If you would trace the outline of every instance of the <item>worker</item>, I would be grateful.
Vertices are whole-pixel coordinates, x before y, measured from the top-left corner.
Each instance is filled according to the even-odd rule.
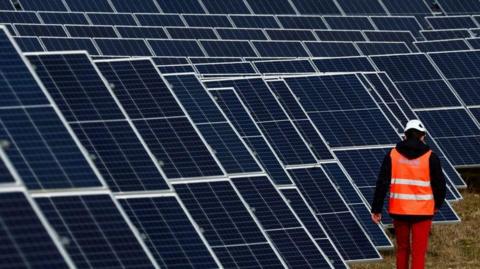
[[[381,166],[371,207],[372,218],[373,222],[378,224],[382,219],[382,210],[386,194],[389,192],[388,213],[392,217],[396,240],[396,257],[397,269],[409,269],[410,255],[412,259],[411,269],[420,269],[424,268],[429,235],[433,216],[441,207],[446,195],[446,185],[439,158],[429,147],[425,142],[426,132],[428,132],[420,120],[411,120],[406,124],[403,140],[387,153]]]

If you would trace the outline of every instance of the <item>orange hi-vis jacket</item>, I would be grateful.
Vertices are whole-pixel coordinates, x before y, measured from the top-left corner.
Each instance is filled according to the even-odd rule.
[[[431,150],[416,159],[407,159],[394,148],[390,154],[392,163],[389,206],[388,210],[390,214],[405,215],[433,215],[435,203],[430,181],[430,174],[429,159],[432,152]]]

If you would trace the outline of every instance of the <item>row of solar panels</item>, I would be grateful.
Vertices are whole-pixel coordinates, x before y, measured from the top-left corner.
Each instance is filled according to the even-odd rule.
[[[480,13],[480,3],[476,0],[464,0],[459,3],[449,0],[439,0],[434,2],[427,0],[411,0],[406,3],[401,3],[395,0],[325,0],[321,2],[310,0],[264,0],[260,1],[250,0],[227,0],[223,1],[207,0],[184,0],[180,1],[158,0],[142,0],[134,2],[123,0],[87,0],[83,1],[73,0],[53,0],[49,1],[21,0],[2,0],[0,9],[10,10],[59,11],[86,12],[90,11],[97,12],[123,12],[130,13],[153,12],[158,13],[229,14],[340,14],[344,15],[367,14],[382,14],[386,15],[405,14],[426,14],[443,13],[451,15],[458,14],[471,14]]]

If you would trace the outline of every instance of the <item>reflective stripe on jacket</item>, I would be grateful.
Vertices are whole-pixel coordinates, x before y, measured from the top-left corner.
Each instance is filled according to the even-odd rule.
[[[415,159],[407,159],[394,148],[390,154],[392,164],[391,169],[390,197],[389,202],[389,213],[400,215],[433,215],[435,203],[430,180],[430,172],[429,161],[432,150]]]

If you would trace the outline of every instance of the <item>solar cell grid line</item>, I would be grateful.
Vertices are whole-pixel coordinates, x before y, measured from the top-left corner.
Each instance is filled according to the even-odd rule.
[[[83,1],[73,0],[64,0],[64,3],[68,6],[69,10],[75,12],[75,11],[82,12],[107,12],[111,13],[114,12],[113,8],[108,1],[109,0],[87,0]]]
[[[187,58],[183,57],[148,57],[152,59],[156,66],[157,65],[176,65],[189,64],[189,62]]]
[[[301,104],[320,132],[324,137],[330,147],[334,148],[341,147],[393,144],[398,140],[398,136],[392,124],[386,117],[358,77],[353,74],[339,74],[328,76],[301,76],[285,77],[284,79],[294,95],[298,97]],[[371,132],[377,128],[381,130],[382,135],[374,134]],[[376,126],[372,126],[370,122],[375,122]],[[315,102],[311,100],[320,100]]]
[[[297,29],[293,30],[283,29],[265,29],[265,31],[269,37],[270,40],[291,40],[300,41],[313,40],[317,40],[316,37],[311,30],[305,30]]]
[[[179,14],[147,14],[141,13],[143,14],[135,14],[133,15],[135,19],[139,22],[140,26],[165,26],[163,27],[170,26],[186,26],[184,22]]]
[[[323,16],[329,29],[336,30],[375,30],[375,26],[371,22],[368,17],[364,16]]]
[[[95,162],[100,172],[113,192],[119,192],[145,190],[164,190],[169,188],[159,167],[146,147],[144,142],[138,137],[138,133],[127,120],[118,104],[109,91],[86,54],[73,54],[68,55],[56,54],[44,54],[28,55],[29,60],[37,66],[37,73],[46,86],[56,103],[61,107],[62,111],[68,118],[68,122],[87,150],[96,157]],[[106,110],[102,109],[103,105],[110,107]],[[71,88],[75,88],[75,93],[70,92]],[[85,113],[93,115],[85,118]]]
[[[254,57],[259,56],[252,45],[249,41],[244,41],[232,40],[234,41],[226,40],[200,40],[199,43],[204,49],[207,55],[211,57]]]
[[[413,0],[406,2],[402,3],[395,0],[381,0],[382,4],[386,7],[390,14],[403,15],[411,15],[415,14],[422,15],[432,15],[432,11],[431,11],[429,6],[422,0]]]
[[[165,27],[165,29],[168,33],[170,38],[175,39],[219,39],[219,38],[216,33],[215,30],[210,27]]]
[[[309,60],[305,59],[300,59],[296,60],[281,60],[259,61],[254,61],[253,64],[260,74],[273,74],[277,73],[279,74],[296,73],[313,73],[317,72],[315,68]]]
[[[191,64],[195,64],[214,63],[229,63],[244,62],[244,59],[236,57],[189,57],[188,59]]]
[[[119,34],[122,38],[139,38],[148,39],[146,38],[160,39],[167,38],[167,35],[163,27],[155,27],[135,26],[116,26],[115,29]]]
[[[23,10],[34,11],[67,11],[67,9],[62,0],[44,1],[25,0],[22,0],[18,1],[21,6]]]
[[[229,17],[225,15],[219,15],[207,14],[203,15],[193,14],[191,15],[186,14],[182,15],[183,18],[187,24],[187,26],[194,27],[233,27],[233,25],[229,19]]]
[[[360,55],[360,52],[354,44],[353,42],[345,41],[306,41],[302,43],[306,46],[311,56],[316,57],[333,57],[352,56],[356,56]]]
[[[276,17],[281,25],[283,29],[325,29],[327,28],[321,16],[300,16],[284,15],[282,16],[278,16]],[[323,4],[317,3],[321,6]]]
[[[229,16],[231,20],[237,28],[255,28],[259,29],[264,28],[283,28],[279,24],[276,19],[273,15],[231,15]]]
[[[60,238],[65,238],[69,240],[70,247],[66,249],[76,267],[89,268],[128,267],[134,265],[139,268],[159,268],[157,262],[138,232],[118,202],[108,191],[83,194],[74,193],[50,195],[35,194],[33,198],[48,222],[53,228]]]
[[[252,64],[248,62],[234,62],[230,63],[215,63],[195,64],[194,66],[198,73],[198,74],[206,76],[207,75],[226,75],[230,74],[239,75],[253,75],[257,73],[257,72]]]
[[[266,173],[268,174],[275,184],[293,184],[289,176],[280,161],[280,159],[271,146],[263,136],[258,126],[251,117],[250,114],[238,95],[233,88],[224,88],[222,89],[212,89],[208,91],[214,96],[214,99],[240,135],[252,150],[260,163],[261,163]]]
[[[254,157],[252,153],[215,102],[212,97],[198,79],[192,74],[186,74],[184,75],[166,75],[164,78],[172,89],[178,99],[197,126],[200,132],[205,138],[210,147],[212,147],[219,161],[225,169],[227,173],[232,174],[244,173],[263,172],[260,164]]]
[[[34,73],[32,68],[21,54],[19,49],[4,27],[0,26],[0,49],[1,53],[0,70],[0,79],[3,91],[0,104],[2,108],[0,136],[9,143],[9,156],[28,189],[87,187],[102,187],[103,183],[92,163],[71,130],[67,125],[64,118],[60,114],[58,108],[52,104],[52,100]],[[30,143],[35,142],[35,147]]]
[[[37,37],[14,37],[14,39],[16,43],[23,52],[43,51],[45,50],[40,41]]]
[[[38,15],[41,19],[43,23],[48,24],[66,24],[85,25],[89,25],[90,23],[84,14],[85,13],[77,12],[38,12]]]
[[[197,182],[178,184],[174,184],[175,190],[188,212],[199,226],[203,233],[207,241],[224,267],[281,268],[286,268],[287,265],[273,245],[271,241],[266,234],[245,202],[234,188],[231,182],[227,180],[219,180],[208,182]]]
[[[366,39],[360,30],[330,30],[326,29],[328,30],[315,30],[314,32],[318,39],[322,41],[365,41]]]
[[[290,268],[332,268],[332,265],[299,218],[281,194],[270,181],[267,177],[263,176],[252,177],[232,178],[231,180],[234,187],[250,208],[254,208],[253,213],[262,227],[289,267]]]
[[[250,14],[252,13],[249,7],[245,2],[236,0],[226,0],[222,1],[210,0],[203,0],[201,1],[210,14]]]
[[[207,13],[203,5],[197,0],[186,0],[179,2],[173,2],[169,0],[155,0],[161,9],[162,12],[164,13],[181,14],[179,13],[190,14],[203,14]]]
[[[359,0],[355,1],[343,0],[336,0],[346,15],[375,15],[373,14],[387,15],[388,12],[381,3],[380,1],[376,0]]]
[[[417,48],[412,44],[416,40],[413,34],[409,31],[398,31],[394,30],[396,31],[363,31],[363,34],[367,37],[368,41],[380,41],[401,42],[405,42],[405,44],[409,47],[412,52],[417,52]]]
[[[268,40],[268,38],[264,32],[264,31],[260,29],[242,28],[215,28],[216,33],[217,33],[220,38],[220,39],[231,40]]]
[[[91,55],[101,55],[98,51],[96,46],[90,38],[64,38],[48,37],[40,38],[41,42],[47,51],[62,51],[79,50],[83,50],[87,51]]]
[[[422,41],[414,42],[414,44],[418,49],[420,52],[424,52],[424,53],[428,52],[451,51],[469,50],[471,49],[467,42],[466,43],[464,39],[452,39],[448,40],[426,41]]]
[[[251,79],[234,79],[204,82],[208,88],[220,88],[231,87],[235,89],[250,112],[255,121],[262,131],[262,133],[274,149],[282,161],[283,164],[288,166],[306,164],[311,164],[317,162],[311,149],[303,138],[298,130],[294,125],[283,108],[278,102],[277,98],[273,95],[268,86],[261,78],[255,78]]]
[[[185,207],[181,202],[176,195],[148,196],[127,196],[122,197],[117,195],[116,197],[131,220],[140,233],[148,236],[145,241],[156,260],[161,267],[208,268],[220,267],[218,259],[211,248],[208,244],[199,227],[188,213]]]
[[[162,77],[149,58],[141,58],[133,60],[116,60],[96,61],[96,64],[109,82],[115,86],[112,90],[118,100],[121,104],[133,125],[145,142],[168,179],[176,179],[214,177],[226,175],[215,155],[190,118],[186,116],[186,111]]]
[[[0,11],[0,22],[3,23],[23,23],[40,24],[41,22],[35,12],[21,11],[23,12],[15,11],[2,11],[4,10]]]
[[[29,24],[15,24],[12,26],[14,26],[17,32],[20,36],[53,36],[66,37],[67,35],[65,30],[62,25],[51,25]]]
[[[480,49],[480,38],[466,38],[465,40],[472,49],[476,50]]]
[[[366,42],[355,42],[355,45],[359,48],[363,55],[379,55],[390,54],[409,53],[411,52],[410,48],[403,42],[373,42],[370,41]]]
[[[356,56],[352,57],[343,57],[321,58],[317,59],[313,58],[312,61],[318,71],[323,72],[364,72],[375,71],[375,68],[366,56]]]
[[[467,0],[460,2],[451,1],[445,0],[439,0],[438,3],[440,7],[444,10],[446,14],[450,15],[459,14],[466,14],[479,13],[480,11],[480,3],[477,2],[479,1],[471,0]]]
[[[94,25],[108,25],[112,26],[123,25],[129,25],[133,26],[137,25],[137,23],[134,18],[132,14],[126,13],[85,13],[88,18],[92,23]]]
[[[137,13],[145,13],[149,12],[154,13],[160,12],[160,11],[155,1],[156,0],[144,0],[138,1],[135,3],[132,2],[127,0],[110,0],[110,1],[113,5],[116,11],[116,12]]]
[[[426,16],[425,19],[432,27],[432,29],[453,29],[472,28],[476,28],[480,26],[475,22],[471,16],[457,16],[439,17],[437,16],[433,17]]]
[[[295,8],[291,5],[290,1],[286,0],[277,1],[275,0],[258,1],[250,0],[245,0],[245,1],[251,8],[254,13],[259,15],[264,14],[280,15],[283,14],[296,14],[296,12]]]
[[[162,56],[175,57],[179,56],[186,57],[202,57],[206,56],[204,50],[196,40],[181,40],[159,39],[146,39],[146,41],[151,48],[154,52],[156,56]]]
[[[0,184],[6,184],[4,183],[17,185],[21,183],[18,174],[15,170],[5,151],[6,145],[0,145]],[[5,188],[5,185],[2,185],[3,188]]]
[[[419,31],[426,40],[437,40],[456,39],[467,38],[471,37],[471,36],[470,32],[466,29],[446,29],[442,30],[425,30]]]
[[[113,26],[96,26],[84,25],[86,26],[80,25],[66,25],[64,26],[70,37],[76,37],[97,38],[101,37],[106,38],[115,38],[119,37]]]
[[[94,38],[93,40],[99,49],[102,55],[107,56],[153,56],[153,52],[147,44],[146,39],[138,38],[134,39],[132,38],[126,39],[128,38],[111,39],[113,38]]]
[[[304,195],[307,202],[313,209],[317,217],[336,246],[345,261],[376,260],[381,259],[380,254],[346,203],[325,172],[322,167],[314,167],[310,168],[304,168],[290,169],[289,173],[293,178],[301,193]]]
[[[173,65],[161,66],[157,66],[158,70],[163,74],[183,73],[194,73],[195,71],[194,66],[189,64],[187,65]]]
[[[409,31],[416,37],[421,36],[420,31],[424,29],[424,28],[415,16],[371,16],[370,18],[373,23],[378,30],[399,31]]]
[[[301,42],[297,41],[251,41],[253,46],[258,53],[258,56],[263,57],[309,57],[310,55]]]
[[[303,14],[312,15],[334,15],[339,14],[337,15],[343,14],[342,8],[338,5],[336,1],[332,0],[327,0],[320,3],[314,0],[291,0],[291,2],[295,7],[300,14],[305,15]]]

